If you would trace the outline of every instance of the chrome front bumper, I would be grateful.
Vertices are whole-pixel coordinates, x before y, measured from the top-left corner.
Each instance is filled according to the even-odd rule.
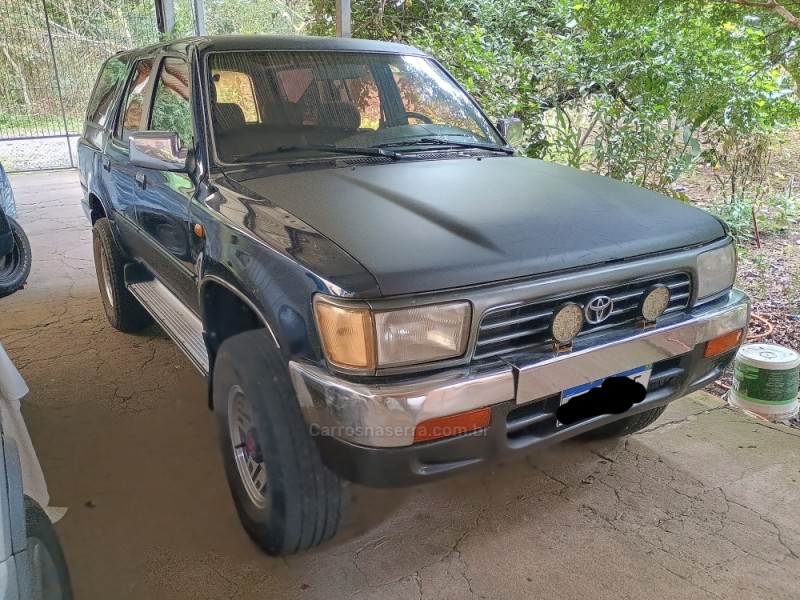
[[[607,331],[580,337],[570,353],[528,353],[487,365],[452,370],[433,376],[420,377],[396,383],[355,383],[343,380],[320,368],[292,361],[290,369],[297,396],[306,419],[319,434],[370,447],[394,448],[412,445],[416,425],[424,421],[514,400],[518,404],[528,403],[570,388],[634,368],[689,353],[698,345],[732,331],[747,328],[749,316],[749,301],[743,293],[734,290],[724,299],[683,314],[670,316],[654,328],[631,331]]]

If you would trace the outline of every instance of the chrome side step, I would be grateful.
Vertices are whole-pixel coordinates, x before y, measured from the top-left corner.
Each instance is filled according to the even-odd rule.
[[[127,286],[130,291],[176,343],[203,375],[208,375],[209,365],[208,353],[203,337],[203,329],[201,320],[189,309],[163,284],[159,280],[154,280],[129,283]]]

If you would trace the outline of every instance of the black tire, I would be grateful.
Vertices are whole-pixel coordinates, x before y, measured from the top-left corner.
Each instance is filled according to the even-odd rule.
[[[613,439],[632,434],[645,428],[655,422],[666,410],[667,406],[663,405],[619,420],[586,433],[584,437],[597,440]]]
[[[14,219],[7,217],[14,242],[14,246],[9,254],[0,257],[0,297],[10,295],[23,287],[30,273],[32,261],[32,253],[30,243],[24,231]]]
[[[124,276],[124,267],[127,261],[114,240],[109,222],[106,218],[100,218],[94,223],[93,238],[94,259],[100,293],[105,313],[111,326],[120,331],[131,333],[137,332],[149,326],[153,321],[151,316],[128,290],[125,285]]]
[[[26,535],[27,555],[31,565],[31,572],[33,577],[34,591],[32,597],[44,600],[72,600],[73,597],[68,569],[61,545],[53,525],[46,513],[34,500],[25,495],[24,503],[26,526]]]
[[[309,549],[331,539],[339,530],[344,520],[349,499],[347,484],[324,465],[301,411],[288,371],[286,358],[277,350],[269,334],[263,329],[243,333],[228,339],[220,347],[213,370],[213,401],[225,471],[239,519],[249,535],[262,550],[271,555],[289,555]]]

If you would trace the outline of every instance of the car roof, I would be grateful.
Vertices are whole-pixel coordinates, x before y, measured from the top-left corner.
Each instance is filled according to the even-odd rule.
[[[253,35],[228,35],[224,36],[202,36],[183,38],[155,44],[135,50],[119,53],[133,55],[150,54],[160,50],[171,50],[186,54],[188,47],[193,46],[204,52],[225,51],[316,51],[384,53],[428,56],[424,52],[414,47],[398,43],[359,39],[330,37],[301,36]]]

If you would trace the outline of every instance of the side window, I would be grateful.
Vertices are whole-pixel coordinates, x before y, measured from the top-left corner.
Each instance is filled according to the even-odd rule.
[[[119,57],[112,57],[103,65],[88,105],[87,114],[87,120],[103,127],[108,121],[119,88],[124,80],[127,69],[127,59]]]
[[[153,65],[153,59],[145,59],[137,62],[134,68],[134,74],[128,86],[124,103],[124,110],[117,124],[116,136],[126,142],[130,134],[140,130],[142,123],[143,110],[145,102],[144,92],[148,85]]]
[[[212,73],[212,80],[214,84],[217,104],[236,104],[241,108],[246,122],[251,123],[259,122],[259,115],[254,93],[253,83],[251,77],[244,73],[236,71],[214,69]]]
[[[177,132],[184,144],[191,144],[193,135],[190,100],[188,64],[183,59],[168,58],[163,61],[153,96],[152,109],[149,130],[160,131]]]

